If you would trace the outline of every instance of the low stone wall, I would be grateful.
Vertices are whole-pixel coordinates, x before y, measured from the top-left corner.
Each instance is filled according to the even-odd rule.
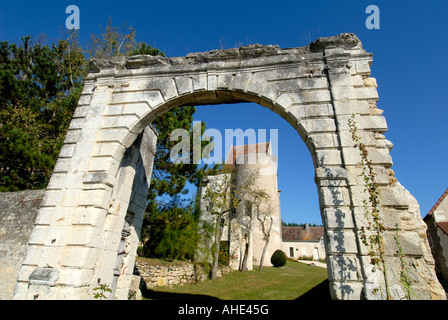
[[[17,192],[6,192],[0,193],[0,300],[8,300],[12,299],[13,294],[19,270],[25,254],[27,243],[32,232],[41,201],[45,194],[45,190],[29,190]]]
[[[196,263],[180,261],[175,261],[171,262],[148,259],[137,258],[135,264],[135,273],[141,276],[142,280],[146,283],[146,288],[151,288],[165,286],[181,285],[189,283],[195,283],[209,279],[211,267]],[[217,275],[219,277],[230,272],[230,268],[226,267],[220,266]]]

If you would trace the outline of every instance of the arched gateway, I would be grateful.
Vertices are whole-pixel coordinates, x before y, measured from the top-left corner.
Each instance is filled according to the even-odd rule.
[[[29,241],[27,253],[20,270],[14,299],[91,299],[100,283],[112,288],[111,298],[126,300],[132,283],[134,262],[152,168],[153,155],[139,151],[155,148],[155,136],[150,125],[156,117],[175,106],[249,102],[255,102],[279,114],[297,130],[312,155],[325,235],[330,291],[333,299],[374,299],[379,297],[378,285],[384,283],[381,273],[373,271],[367,251],[360,238],[360,228],[365,225],[363,201],[366,197],[364,183],[360,177],[360,157],[349,132],[348,119],[354,113],[360,136],[368,149],[381,190],[382,214],[386,229],[384,235],[391,294],[396,299],[402,298],[405,291],[400,283],[400,261],[394,239],[398,225],[407,271],[414,281],[412,290],[419,299],[444,299],[444,292],[435,275],[434,265],[417,202],[393,177],[392,160],[389,152],[393,145],[383,135],[387,128],[385,119],[376,105],[378,98],[375,79],[369,78],[372,55],[364,51],[359,40],[354,34],[343,34],[334,37],[320,38],[307,47],[284,49],[274,46],[251,45],[246,47],[192,54],[178,58],[168,58],[147,56],[119,57],[112,60],[96,60],[91,62],[91,72],[86,79],[83,93],[73,118]]]

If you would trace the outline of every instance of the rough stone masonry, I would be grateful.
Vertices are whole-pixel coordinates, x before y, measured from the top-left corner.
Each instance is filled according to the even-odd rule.
[[[381,110],[377,108],[378,97],[376,80],[370,77],[372,54],[366,52],[355,35],[347,33],[332,37],[320,38],[307,47],[282,49],[277,46],[250,45],[245,47],[190,54],[185,57],[168,58],[149,56],[118,57],[112,60],[93,60],[84,88],[40,209],[17,280],[14,299],[92,299],[95,287],[103,284],[113,288],[110,299],[126,299],[133,281],[132,274],[153,160],[144,150],[143,145],[154,145],[155,135],[148,127],[154,119],[175,106],[254,102],[282,116],[297,132],[308,148],[314,165],[322,219],[325,230],[325,242],[330,290],[333,299],[383,299],[385,281],[380,272],[373,270],[367,251],[360,238],[360,229],[365,225],[363,201],[367,196],[364,191],[364,182],[360,177],[360,156],[350,136],[348,119],[354,113],[360,136],[367,147],[381,191],[382,216],[386,227],[385,237],[386,259],[392,296],[395,300],[405,297],[405,291],[400,282],[401,265],[394,239],[397,224],[408,273],[413,279],[412,291],[418,299],[445,299],[445,294],[435,275],[434,266],[418,204],[412,196],[394,177],[390,152],[393,144],[384,137],[388,127]]]

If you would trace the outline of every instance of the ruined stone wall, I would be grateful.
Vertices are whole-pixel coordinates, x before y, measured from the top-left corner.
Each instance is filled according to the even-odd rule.
[[[25,252],[27,243],[33,228],[41,201],[45,193],[45,190],[29,190],[17,192],[8,192],[0,193],[0,300],[7,300],[12,299],[14,289],[17,277]]]
[[[137,259],[135,263],[135,270],[138,275],[140,275],[147,288],[151,288],[164,286],[168,286],[191,283],[195,283],[209,279],[210,268],[208,268],[204,265],[190,262],[179,261],[171,263],[169,262],[162,262],[158,264],[152,261],[149,262],[145,259]],[[227,267],[219,266],[217,276],[220,277],[231,270]]]

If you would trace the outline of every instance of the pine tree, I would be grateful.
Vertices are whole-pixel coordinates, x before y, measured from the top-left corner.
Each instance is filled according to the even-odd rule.
[[[73,113],[81,93],[83,83],[82,78],[86,73],[84,56],[78,47],[73,47],[70,40],[61,40],[56,44],[51,46],[31,43],[30,37],[23,37],[21,46],[4,42],[0,42],[0,191],[11,191],[44,188],[48,182],[67,131]]]

